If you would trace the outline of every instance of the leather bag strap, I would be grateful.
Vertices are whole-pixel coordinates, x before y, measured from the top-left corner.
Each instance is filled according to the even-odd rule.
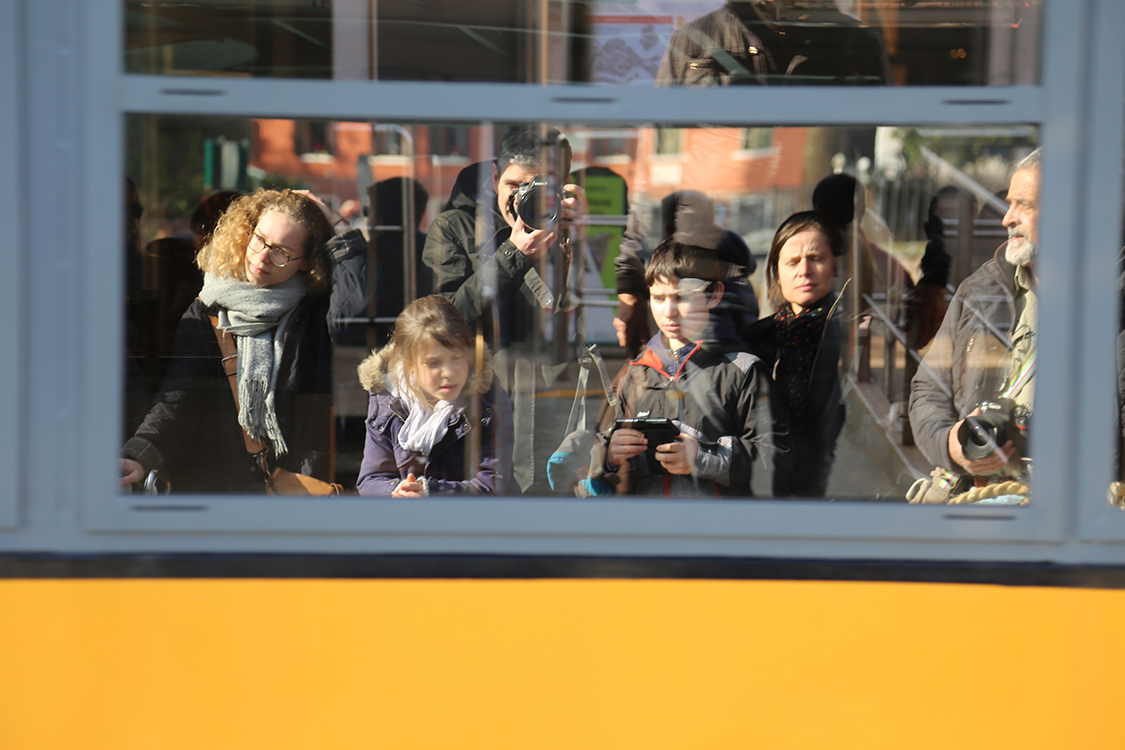
[[[266,448],[264,444],[251,438],[244,427],[242,432],[246,449],[256,460],[258,466],[262,473],[269,494],[292,495],[341,495],[342,485],[326,482],[307,475],[291,472],[280,467],[274,467],[271,471],[268,465]],[[236,342],[233,335],[219,329],[217,316],[209,316],[222,356],[222,365],[229,384],[237,412],[239,405],[238,399],[237,374],[238,355]]]
[[[231,334],[219,328],[217,316],[209,316],[222,356],[222,364],[224,372],[227,377],[237,412],[239,408],[237,379],[238,363],[237,342]],[[264,444],[250,437],[244,427],[242,431],[247,452],[258,457],[266,448]]]

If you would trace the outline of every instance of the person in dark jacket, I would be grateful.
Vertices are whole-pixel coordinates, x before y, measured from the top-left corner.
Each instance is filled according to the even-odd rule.
[[[843,252],[843,240],[834,222],[820,212],[806,211],[789,217],[776,232],[767,260],[766,273],[770,299],[777,312],[755,325],[749,347],[772,368],[773,378],[770,400],[774,423],[774,467],[772,490],[775,497],[815,498],[824,496],[845,414],[838,369],[841,341],[839,298],[833,291],[837,256]]]
[[[948,306],[946,288],[953,259],[945,249],[944,234],[944,223],[937,211],[939,201],[945,192],[954,192],[956,188],[944,188],[930,202],[928,218],[924,225],[924,230],[928,240],[920,264],[921,276],[905,296],[905,323],[903,327],[906,332],[909,346],[913,349],[920,350],[932,340],[940,326]]]
[[[439,494],[505,494],[511,482],[514,436],[511,403],[495,378],[487,348],[483,349],[480,368],[474,365],[474,337],[453,304],[441,296],[427,296],[412,303],[399,316],[391,343],[368,357],[359,367],[360,382],[370,393],[366,443],[357,486],[361,495],[408,498]],[[468,465],[473,454],[480,457],[476,467]]]
[[[751,496],[751,471],[756,452],[755,437],[758,389],[758,359],[744,350],[728,316],[712,314],[723,298],[726,270],[711,249],[687,246],[668,238],[657,247],[645,275],[655,321],[659,329],[639,358],[630,363],[617,385],[616,419],[669,419],[679,432],[674,441],[653,446],[657,465],[648,462],[649,442],[644,431],[624,426],[602,430],[591,454],[591,484],[619,494],[655,494],[670,497],[734,498]]]
[[[975,459],[967,458],[958,437],[962,423],[978,413],[980,402],[1006,399],[1029,410],[1033,410],[1037,320],[1037,280],[1034,273],[1038,236],[1040,153],[1038,149],[1015,166],[1008,193],[1009,208],[1002,221],[1010,237],[989,260],[959,285],[940,327],[911,385],[910,420],[917,444],[928,459],[951,475],[964,477],[983,476],[1018,478],[1026,473],[1012,440],[996,447],[989,455]]]
[[[394,318],[405,308],[405,281],[404,270],[409,251],[414,257],[415,281],[410,294],[411,301],[429,293],[432,283],[421,257],[426,235],[418,229],[426,214],[429,195],[421,183],[405,176],[383,180],[368,187],[370,203],[369,243],[376,268],[377,277],[373,284],[380,292],[374,300],[375,317]],[[393,324],[380,323],[375,326],[374,346],[381,346],[388,341],[393,330]],[[367,335],[366,326],[357,326],[348,343],[366,344]]]
[[[330,327],[335,319],[359,314],[365,305],[365,248],[361,233],[348,231],[343,237],[333,237],[333,222],[344,228],[344,222],[321,200],[307,191],[262,190],[236,200],[221,218],[215,232],[195,260],[205,275],[204,287],[179,322],[170,370],[149,412],[124,449],[122,484],[138,483],[154,472],[170,481],[175,491],[214,492],[264,492],[274,467],[329,482],[332,395]],[[225,363],[218,337],[233,338],[238,358]],[[252,455],[247,448],[252,440],[263,446],[261,457]],[[236,404],[229,377],[235,380],[238,395]]]
[[[558,247],[561,226],[572,233],[571,239],[578,240],[576,223],[585,213],[585,195],[581,186],[563,183],[570,170],[571,147],[559,131],[551,127],[543,137],[538,126],[520,125],[512,127],[504,136],[497,157],[485,186],[477,186],[476,197],[461,183],[451,199],[452,208],[439,215],[429,227],[422,257],[433,281],[432,292],[451,299],[472,330],[486,308],[496,303],[496,313],[491,318],[499,327],[499,341],[492,341],[492,331],[485,331],[487,341],[497,347],[530,340],[538,311],[553,312],[558,308],[557,290],[551,291],[542,273],[550,249]],[[539,178],[562,184],[561,222],[537,230],[530,227],[516,214],[512,201],[521,186]],[[558,262],[570,262],[561,251],[553,257]]]
[[[887,51],[876,31],[825,3],[813,4],[788,0],[732,0],[719,9],[697,19],[677,30],[672,36],[657,73],[657,85],[715,86],[720,85],[783,85],[802,84],[889,85],[893,82]]]
[[[728,315],[737,333],[741,333],[759,317],[759,303],[748,277],[756,270],[756,261],[742,238],[735,232],[716,226],[714,204],[706,195],[697,191],[684,190],[671,193],[661,201],[661,240],[672,238],[682,244],[711,250],[730,272],[724,283],[724,296],[717,313]],[[636,212],[631,212],[619,255],[614,260],[616,289],[618,296],[618,307],[614,322],[619,344],[625,348],[629,357],[635,357],[648,338],[648,311],[644,264],[641,258],[642,246]]]

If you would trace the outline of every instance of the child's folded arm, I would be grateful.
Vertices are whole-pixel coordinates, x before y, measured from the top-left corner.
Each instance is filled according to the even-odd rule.
[[[428,495],[458,494],[463,495],[492,494],[499,495],[520,493],[513,477],[514,426],[511,402],[506,392],[495,383],[489,397],[492,414],[490,418],[481,422],[480,431],[480,465],[475,475],[465,480],[448,480],[430,477],[426,481]]]
[[[402,479],[396,460],[390,436],[383,430],[374,425],[380,412],[379,401],[373,394],[370,401],[368,417],[365,425],[366,429],[365,444],[361,466],[357,482],[357,489],[360,495],[371,496],[389,496]]]
[[[357,489],[359,494],[365,496],[382,496],[389,497],[401,480],[396,471],[393,476],[386,473],[362,473],[357,482]]]
[[[512,487],[512,478],[510,472],[503,474],[492,468],[485,468],[482,462],[482,467],[472,479],[466,480],[448,480],[429,477],[423,478],[427,495],[470,495],[491,494],[500,495],[508,493]]]

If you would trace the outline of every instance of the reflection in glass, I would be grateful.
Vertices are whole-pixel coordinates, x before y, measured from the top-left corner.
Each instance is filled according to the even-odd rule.
[[[1027,445],[1034,405],[1038,311],[1035,263],[1038,247],[1040,153],[1038,149],[1015,164],[1006,197],[1008,205],[1002,221],[1009,238],[986,263],[969,275],[957,288],[943,322],[912,383],[910,414],[912,430],[925,456],[937,465],[929,480],[920,480],[912,490],[911,499],[917,502],[1024,504],[1028,501],[1031,469]]]
[[[1039,78],[1041,0],[981,0],[953,3],[869,0],[658,0],[642,3],[596,0],[580,3],[555,0],[482,0],[471,3],[345,0],[311,3],[258,0],[235,4],[222,2],[144,2],[125,0],[125,70],[144,74],[443,81],[651,85],[995,85],[1036,84]]]
[[[824,497],[846,411],[839,375],[842,299],[834,290],[838,258],[846,252],[839,225],[822,210],[801,211],[786,219],[773,239],[766,262],[767,289],[776,313],[759,325],[751,340],[753,350],[767,357],[765,363],[772,373],[771,409],[774,417],[774,465],[772,494],[778,497]],[[814,190],[814,206],[818,204]]]
[[[1035,281],[1012,279],[1013,306],[998,303],[968,338],[955,341],[939,329],[943,321],[983,309],[964,284],[1004,261],[1010,227],[1018,240],[1028,221],[1013,215],[1006,200],[1025,203],[1028,185],[1011,183],[1013,165],[1037,145],[1035,127],[890,128],[824,127],[678,128],[557,123],[529,125],[523,156],[507,159],[509,125],[334,122],[136,115],[129,117],[127,173],[137,186],[130,206],[128,341],[126,435],[132,435],[176,366],[178,321],[199,292],[194,215],[199,206],[264,187],[310,189],[332,209],[333,231],[350,249],[328,247],[340,276],[355,304],[324,317],[334,344],[321,355],[331,381],[322,393],[334,412],[326,479],[354,489],[363,455],[371,399],[354,374],[361,361],[387,344],[397,316],[413,300],[438,292],[453,301],[474,336],[473,360],[489,347],[497,382],[511,403],[514,460],[509,493],[568,496],[630,491],[663,496],[663,482],[600,482],[597,445],[606,446],[617,418],[673,418],[679,445],[693,438],[717,459],[706,478],[722,497],[813,497],[904,502],[910,486],[953,458],[932,448],[981,401],[998,401],[1034,345],[1034,306],[1026,303]],[[649,390],[620,374],[669,336],[658,324],[695,299],[691,278],[707,286],[704,329],[729,348],[716,354],[742,378],[740,352],[756,356],[752,422],[743,413],[736,451],[730,424],[713,434],[705,422],[641,406]],[[770,250],[785,219],[816,208],[838,231],[842,241],[827,278],[781,277],[789,254]],[[653,311],[647,274],[655,248],[669,242],[703,249],[717,266],[673,279]],[[910,403],[926,403],[918,384],[936,372],[952,379],[955,366],[972,372],[973,395],[959,394],[936,426]],[[540,215],[565,202],[575,210],[535,250],[532,232],[517,227],[521,200]],[[779,468],[815,483],[778,485]],[[170,477],[175,492],[199,486],[198,478]],[[676,371],[643,373],[673,384]],[[733,472],[722,472],[726,457],[739,456]],[[690,485],[686,495],[716,496]]]
[[[197,295],[182,312],[152,404],[122,451],[122,485],[171,486],[184,491],[323,495],[339,493],[332,483],[331,356],[330,329],[335,319],[363,307],[363,241],[358,232],[334,233],[334,224],[346,225],[342,218],[312,193],[261,188],[231,201],[196,256],[196,265],[204,273],[200,287],[194,275],[165,279],[152,291],[158,296],[175,296],[181,284],[196,289]],[[130,339],[130,356],[142,359],[146,353],[142,342]]]
[[[1109,486],[1107,497],[1109,503],[1118,508],[1125,510],[1125,250],[1118,255],[1118,281],[1119,297],[1118,301],[1119,323],[1116,344],[1117,388],[1117,401],[1115,411],[1115,441],[1116,445],[1114,477]]]
[[[411,303],[400,313],[394,329],[393,342],[368,356],[359,367],[360,383],[370,394],[365,440],[357,487],[360,496],[411,498],[439,495],[508,494],[513,477],[514,424],[511,401],[495,375],[489,348],[477,345],[476,338],[456,305],[441,295],[427,295]]]

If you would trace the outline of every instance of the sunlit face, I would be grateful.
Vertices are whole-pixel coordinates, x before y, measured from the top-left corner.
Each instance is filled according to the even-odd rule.
[[[515,226],[517,217],[509,211],[509,199],[519,188],[522,184],[533,181],[541,173],[536,167],[522,167],[512,162],[497,178],[494,166],[494,178],[499,210],[504,217],[509,226]]]
[[[244,262],[244,271],[248,281],[260,287],[274,286],[288,280],[300,271],[307,270],[307,259],[303,248],[306,238],[306,230],[294,220],[276,210],[271,210],[262,215],[252,233],[247,246]],[[270,259],[270,247],[282,248],[291,259],[282,267],[276,266]]]
[[[468,352],[463,348],[449,348],[439,342],[432,335],[426,334],[419,347],[415,364],[415,382],[418,388],[435,401],[454,401],[459,397],[468,379],[469,371]]]
[[[807,229],[790,237],[781,248],[778,258],[778,283],[782,296],[790,305],[794,313],[799,314],[807,307],[821,300],[831,291],[835,272],[835,258],[826,237],[817,229]]]
[[[1011,178],[1008,194],[1009,207],[1003,219],[1003,225],[1008,230],[1009,238],[1005,253],[1007,261],[1018,266],[1027,266],[1035,262],[1038,246],[1038,202],[1040,179],[1040,171],[1033,169],[1017,171]]]
[[[710,311],[720,302],[723,292],[723,284],[716,281],[711,294],[706,291],[708,282],[698,279],[674,279],[674,284],[665,279],[658,279],[649,288],[650,308],[656,324],[668,341],[670,348],[675,349],[697,342],[703,334],[710,319]]]

